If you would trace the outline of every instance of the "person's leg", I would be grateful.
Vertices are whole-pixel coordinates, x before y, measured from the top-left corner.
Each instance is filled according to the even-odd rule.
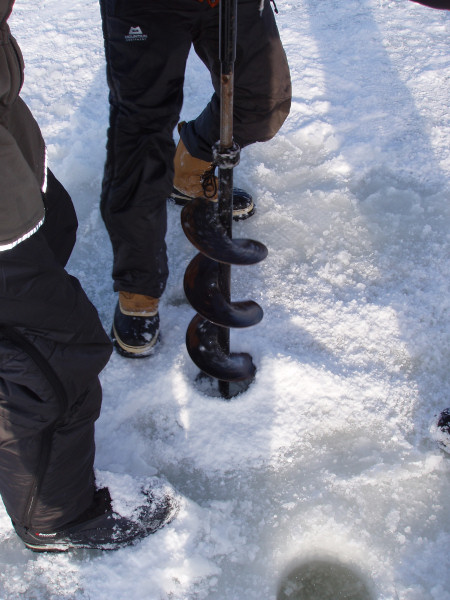
[[[172,188],[174,147],[173,130],[179,118],[182,103],[185,66],[191,43],[190,23],[201,4],[179,0],[155,0],[145,4],[132,1],[101,0],[108,82],[110,91],[110,126],[108,132],[107,153],[101,199],[101,210],[113,247],[113,270],[114,290],[120,292],[114,315],[112,331],[114,346],[119,353],[126,357],[139,358],[151,355],[159,338],[159,324],[158,301],[165,288],[168,272],[165,238],[166,230],[166,202]]]
[[[260,3],[253,0],[239,0],[237,20],[237,45],[234,78],[234,113],[233,132],[234,138],[241,148],[258,141],[267,141],[277,133],[289,113],[292,93],[289,68],[269,0],[265,0],[265,5],[261,17],[258,8]],[[192,155],[206,161],[212,161],[212,146],[220,137],[220,76],[219,43],[217,32],[217,20],[211,13],[194,39],[195,50],[210,71],[215,92],[207,106],[197,118],[186,125],[181,132],[181,136],[187,148]]]
[[[11,250],[0,253],[0,404],[1,408],[0,433],[0,491],[9,514],[18,527],[46,529],[70,522],[91,504],[94,492],[94,423],[100,411],[101,393],[98,376],[111,354],[111,345],[100,323],[97,312],[84,293],[78,281],[67,274],[63,267],[71,252],[76,226],[76,218],[70,198],[59,182],[50,173],[46,201],[46,223],[32,236]]]
[[[72,332],[75,338],[71,343],[54,342],[49,335],[41,337],[38,323],[34,332],[27,327],[0,326],[0,492],[16,532],[28,548],[38,551],[64,551],[73,548],[88,548],[110,550],[130,544],[156,531],[174,518],[179,504],[170,487],[158,478],[144,479],[136,490],[133,513],[123,516],[113,508],[109,487],[97,488],[93,469],[95,449],[94,440],[94,423],[100,411],[101,391],[98,374],[111,352],[103,330],[99,339],[93,338],[99,322],[90,322],[88,313],[87,320],[78,330]],[[15,267],[10,273],[13,278],[19,264],[31,264],[28,254],[30,250],[43,252],[44,259],[40,274],[46,270],[45,239],[33,236],[35,244],[26,244],[18,254],[15,247],[13,260],[4,262]],[[93,328],[87,337],[86,330],[89,326]],[[53,281],[64,286],[64,280]],[[33,285],[40,288],[38,278]],[[64,305],[60,305],[60,312],[64,313]],[[37,298],[34,290],[30,297]],[[83,308],[83,295],[80,299]]]
[[[74,225],[74,216],[69,197],[55,179],[46,198],[48,222],[31,237],[11,250],[0,254],[0,492],[16,532],[28,548],[38,551],[59,551],[78,548],[114,549],[134,542],[167,524],[176,514],[177,502],[167,485],[156,478],[143,482],[136,495],[134,513],[128,517],[114,511],[108,488],[97,489],[94,474],[94,424],[99,414],[102,394],[98,376],[110,356],[111,344],[102,327],[95,309],[87,298],[77,280],[66,273],[62,266],[68,249],[64,238]]]
[[[77,221],[71,198],[49,170],[45,197],[46,213],[44,224],[37,233],[11,250],[0,254],[1,285],[0,290],[1,319],[0,370],[0,396],[3,410],[0,440],[0,490],[9,513],[17,523],[40,526],[62,523],[72,519],[89,505],[93,497],[94,423],[100,409],[101,395],[98,374],[110,356],[110,344],[98,318],[97,313],[76,280],[63,271],[74,245]]]
[[[185,66],[191,43],[190,20],[201,5],[193,2],[154,0],[148,3],[118,2],[111,0],[101,0],[111,110],[108,134],[107,154],[101,201],[101,211],[112,242],[114,254],[113,278],[115,291],[124,291],[159,298],[163,293],[168,273],[165,242],[166,224],[166,201],[172,186],[174,149],[173,130],[178,120],[182,103]]]
[[[2,418],[0,422],[0,491],[6,508],[16,528],[50,531],[71,521],[90,506],[94,497],[95,483],[93,467],[95,450],[94,439],[94,423],[98,416],[101,402],[101,391],[96,372],[87,361],[93,358],[92,350],[87,357],[80,360],[79,348],[72,352],[72,347],[30,336],[28,329],[18,328],[5,328],[0,325],[0,394],[2,409]],[[82,363],[85,367],[84,390],[67,390],[67,384],[73,376],[67,364],[65,373],[58,375],[55,367],[61,367],[63,355],[67,361],[78,361],[78,370]],[[96,353],[110,356],[99,346]]]
[[[259,10],[259,3],[254,0],[240,0],[238,5],[237,28],[237,51],[234,82],[234,139],[242,147],[257,141],[265,141],[274,136],[281,126],[289,111],[291,96],[290,74],[285,53],[280,40],[273,13],[268,0],[261,16]],[[181,126],[179,143],[176,150],[174,187],[171,196],[177,203],[184,204],[199,195],[216,201],[218,186],[215,176],[212,154],[212,147],[220,138],[220,71],[219,48],[219,7],[205,11],[199,26],[194,33],[194,46],[197,53],[210,71],[215,92],[209,104],[195,120]],[[255,210],[252,198],[246,191],[234,188],[233,193],[233,216],[235,220],[247,219]]]

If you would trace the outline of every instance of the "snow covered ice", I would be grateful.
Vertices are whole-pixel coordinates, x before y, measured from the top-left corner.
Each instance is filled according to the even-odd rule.
[[[292,71],[294,99],[290,116],[275,140],[243,150],[234,182],[254,193],[258,211],[252,219],[234,225],[235,236],[259,240],[269,247],[269,257],[257,266],[232,268],[232,289],[235,299],[255,299],[266,311],[261,324],[232,334],[232,349],[250,352],[258,369],[256,381],[245,394],[228,402],[202,395],[192,384],[197,371],[185,349],[185,332],[194,312],[185,300],[182,285],[184,270],[196,252],[180,230],[179,207],[169,204],[168,243],[171,274],[160,311],[163,340],[158,353],[149,360],[129,361],[115,354],[102,375],[104,406],[97,428],[97,469],[137,477],[161,473],[184,497],[179,517],[172,524],[136,546],[112,553],[82,551],[61,555],[33,555],[15,535],[3,507],[0,512],[0,599],[53,599],[240,600],[297,600],[298,591],[288,574],[309,565],[330,564],[329,574],[348,568],[361,584],[358,596],[339,590],[340,580],[334,583],[335,598],[383,600],[450,600],[450,461],[432,438],[433,417],[450,405],[450,15],[402,0],[278,0],[278,22]],[[100,12],[95,0],[44,0],[18,0],[10,23],[25,56],[26,76],[23,94],[42,128],[48,145],[50,166],[72,195],[80,221],[78,240],[69,268],[81,281],[109,331],[115,300],[110,279],[111,249],[98,209],[108,114]],[[192,54],[188,63],[182,119],[193,118],[212,92],[204,65]]]

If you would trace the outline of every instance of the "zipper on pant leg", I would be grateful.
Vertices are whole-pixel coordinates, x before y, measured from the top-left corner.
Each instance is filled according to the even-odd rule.
[[[24,527],[29,529],[31,525],[31,522],[43,479],[47,470],[51,448],[53,435],[56,429],[56,426],[51,426],[45,430],[42,434],[39,456],[38,469],[34,476],[33,481],[26,505],[23,519]]]

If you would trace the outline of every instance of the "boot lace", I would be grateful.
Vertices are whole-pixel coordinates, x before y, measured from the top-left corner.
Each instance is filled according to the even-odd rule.
[[[202,174],[201,179],[201,183],[203,191],[205,198],[210,199],[214,198],[218,192],[217,179],[214,173],[215,169],[215,165],[211,165],[213,166]]]

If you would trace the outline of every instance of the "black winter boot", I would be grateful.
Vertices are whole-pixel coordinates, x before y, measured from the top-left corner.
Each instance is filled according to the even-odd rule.
[[[109,550],[114,550],[130,545],[160,529],[174,518],[178,510],[178,503],[174,496],[163,488],[157,486],[151,489],[141,489],[141,504],[128,516],[123,516],[114,510],[108,488],[103,488],[96,491],[91,506],[74,521],[53,531],[38,531],[13,524],[16,532],[28,548],[37,552],[58,552],[78,548]]]
[[[159,326],[158,299],[147,296],[125,292],[119,292],[119,299],[115,311],[111,336],[115,349],[123,356],[130,358],[143,358],[153,354],[154,348],[159,339]]]

